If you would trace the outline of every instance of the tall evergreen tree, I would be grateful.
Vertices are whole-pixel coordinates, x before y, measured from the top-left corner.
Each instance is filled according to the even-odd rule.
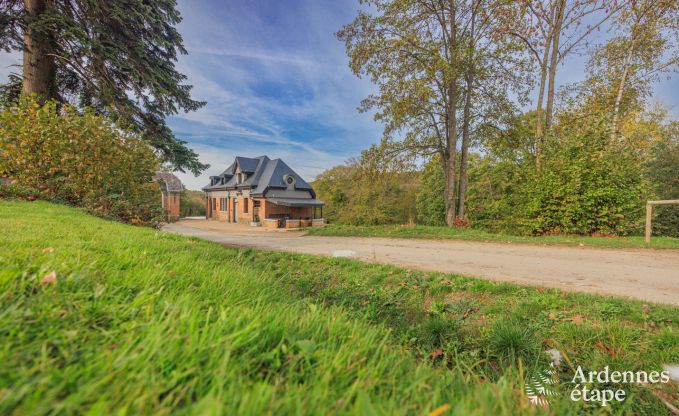
[[[51,99],[91,107],[141,134],[174,168],[198,173],[208,167],[198,161],[196,153],[186,147],[186,142],[177,139],[166,124],[165,117],[183,111],[194,111],[206,103],[194,100],[190,96],[191,86],[184,84],[186,77],[174,68],[178,55],[187,53],[175,25],[182,21],[174,0],[0,0],[0,45],[7,51],[23,51],[23,69],[21,79],[14,77],[14,87],[5,87],[3,91],[16,93],[20,80],[24,94],[37,94],[40,99]]]

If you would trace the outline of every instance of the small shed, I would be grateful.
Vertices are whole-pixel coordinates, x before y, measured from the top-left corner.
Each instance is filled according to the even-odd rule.
[[[176,221],[180,218],[180,195],[184,188],[180,180],[174,174],[167,172],[157,172],[154,178],[155,181],[159,182],[161,191],[162,204],[167,220],[171,222]]]

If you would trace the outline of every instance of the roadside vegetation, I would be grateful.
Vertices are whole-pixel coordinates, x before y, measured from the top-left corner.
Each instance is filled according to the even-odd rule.
[[[206,212],[205,194],[201,191],[188,190],[186,189],[180,194],[180,217],[204,216]]]
[[[598,405],[570,402],[566,393],[553,398],[549,410],[531,405],[523,392],[524,381],[551,362],[544,350],[555,348],[563,353],[560,388],[567,389],[576,364],[588,369],[661,370],[661,364],[679,362],[679,308],[487,281],[447,274],[421,272],[349,260],[225,248],[217,244],[99,219],[75,208],[43,202],[0,200],[0,339],[0,414],[88,413],[97,414],[125,413],[256,414],[424,414],[437,409],[444,414],[600,414]],[[627,386],[627,401],[607,407],[614,414],[670,414],[664,402],[679,404],[677,385]]]
[[[15,103],[5,103],[0,109],[0,175],[9,177],[12,182],[9,186],[0,184],[0,197],[53,200],[83,207],[95,214],[139,225],[152,225],[162,220],[163,216],[158,184],[152,182],[152,178],[160,166],[160,161],[149,144],[138,135],[123,128],[90,108],[78,109],[52,101],[41,104],[33,97],[26,97]]]
[[[360,157],[320,174],[315,183],[318,196],[328,204],[324,210],[329,221],[345,225],[410,224],[476,228],[484,231],[523,236],[548,235],[622,236],[643,234],[645,202],[650,199],[679,199],[679,123],[653,96],[654,82],[675,71],[677,63],[679,2],[640,0],[608,6],[598,1],[507,2],[487,0],[436,2],[377,0],[336,33],[345,45],[351,71],[374,82],[376,92],[360,102],[361,111],[372,111],[384,127],[381,143],[363,151]],[[669,206],[657,211],[654,223],[655,235],[679,237],[679,206]],[[575,57],[587,65],[577,82],[565,84],[560,76],[564,63]]]
[[[351,236],[374,237],[437,239],[447,239],[471,241],[513,243],[540,245],[552,245],[623,248],[640,248],[649,247],[659,249],[679,249],[679,238],[654,236],[650,244],[646,244],[643,236],[625,236],[621,237],[599,236],[558,235],[544,236],[521,236],[499,233],[494,233],[474,228],[461,228],[438,226],[408,225],[378,225],[372,226],[329,224],[322,228],[307,229],[307,233],[312,235],[329,236]]]

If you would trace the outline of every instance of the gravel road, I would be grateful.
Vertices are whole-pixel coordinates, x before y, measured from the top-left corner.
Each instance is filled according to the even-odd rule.
[[[349,257],[368,262],[386,263],[409,268],[462,274],[487,279],[576,291],[629,297],[654,302],[679,305],[679,250],[625,249],[604,249],[584,247],[540,246],[533,245],[447,240],[307,236],[300,232],[276,232],[245,226],[202,220],[184,220],[164,227],[165,231],[211,240],[225,245],[320,255]]]

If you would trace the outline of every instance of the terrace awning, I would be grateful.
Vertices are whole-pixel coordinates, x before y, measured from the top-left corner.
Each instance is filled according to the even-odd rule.
[[[311,207],[324,206],[325,204],[324,202],[316,199],[290,198],[266,198],[266,200],[280,206],[297,207]]]

